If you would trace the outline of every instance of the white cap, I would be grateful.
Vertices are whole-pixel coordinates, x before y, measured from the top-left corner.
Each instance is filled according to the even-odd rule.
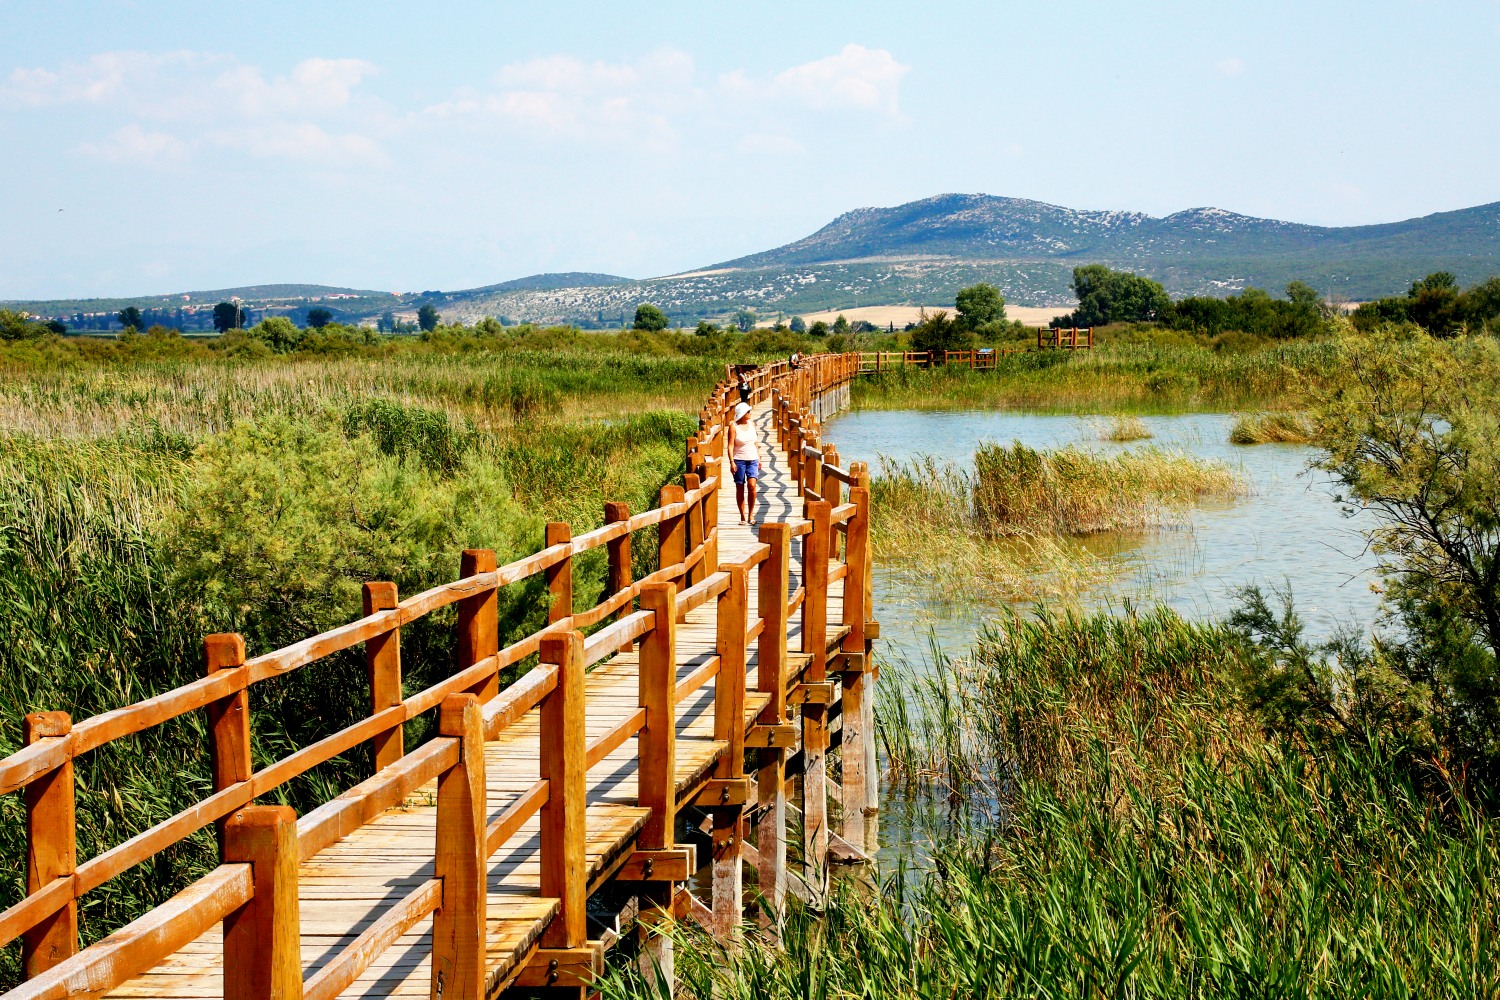
[[[735,405],[734,414],[734,420],[737,422],[751,411],[751,406],[743,401]]]

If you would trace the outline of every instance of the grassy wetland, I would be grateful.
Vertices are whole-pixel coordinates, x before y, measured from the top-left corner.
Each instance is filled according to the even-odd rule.
[[[392,579],[404,596],[455,576],[462,548],[494,547],[502,562],[536,550],[546,520],[569,520],[577,530],[601,524],[605,500],[652,507],[661,485],[680,480],[684,439],[696,426],[696,410],[729,361],[756,356],[740,337],[708,344],[670,335],[591,336],[574,331],[441,329],[424,341],[321,334],[322,349],[277,353],[242,333],[209,346],[162,331],[113,341],[42,339],[0,344],[0,676],[0,756],[20,749],[22,714],[41,708],[65,708],[77,719],[130,703],[201,676],[201,636],[226,629],[244,633],[252,656],[358,616],[363,581]],[[116,741],[78,761],[79,855],[86,860],[202,798],[209,789],[203,721],[194,713],[139,738]],[[256,768],[367,715],[363,660],[349,654],[255,688],[252,697]],[[81,916],[84,939],[92,941],[161,901],[216,861],[211,835],[196,836],[85,897]],[[452,658],[452,615],[437,614],[403,631],[404,682],[414,692],[447,674]],[[24,895],[25,828],[19,794],[0,797],[0,909]],[[303,809],[370,773],[361,747],[281,789],[280,799]],[[501,597],[501,637],[522,635],[545,622],[545,607],[533,582]],[[603,550],[574,570],[579,602],[593,602],[603,585]],[[17,981],[19,946],[0,953],[0,989]],[[408,740],[422,740],[434,720],[408,725]],[[644,572],[655,551],[643,543],[634,550]]]

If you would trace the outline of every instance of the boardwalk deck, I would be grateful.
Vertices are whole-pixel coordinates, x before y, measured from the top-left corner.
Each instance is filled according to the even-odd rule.
[[[303,976],[310,980],[394,904],[435,876],[433,849],[436,833],[436,781],[409,794],[404,801],[300,864],[298,883]],[[558,900],[542,898],[539,823],[534,816],[490,860],[488,870],[487,992],[491,994],[514,978],[558,911]],[[631,851],[649,811],[636,805],[637,751],[628,740],[588,770],[587,859],[590,888],[606,879]],[[222,931],[215,927],[153,968],[113,989],[107,996],[140,1000],[170,998],[213,1000],[224,996]],[[485,745],[488,821],[494,820],[538,781],[540,711],[535,709]],[[433,918],[427,916],[382,953],[342,996],[428,996]],[[688,693],[678,705],[676,776],[679,798],[705,783],[726,746],[714,739],[714,690],[707,683]],[[639,652],[622,652],[587,674],[587,738],[592,743],[627,720],[638,710]],[[761,403],[753,415],[760,434],[763,473],[756,521],[799,522],[803,506],[785,454],[778,449],[768,404]],[[677,677],[684,682],[715,656],[718,635],[712,601],[689,612],[677,631]],[[739,562],[759,544],[752,525],[739,524],[734,489],[718,491],[720,563]],[[770,696],[754,691],[758,659],[752,647],[743,722],[748,733]],[[843,585],[841,580],[830,584],[828,621],[839,622]],[[803,653],[801,625],[795,616],[788,630],[789,653]],[[800,586],[802,545],[793,546],[792,590]],[[758,607],[757,576],[751,573],[750,607]]]

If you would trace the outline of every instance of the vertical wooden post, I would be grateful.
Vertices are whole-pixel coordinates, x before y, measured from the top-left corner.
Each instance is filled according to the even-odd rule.
[[[541,896],[561,900],[561,911],[544,932],[543,945],[550,948],[575,948],[584,946],[587,936],[586,789],[585,676],[582,632],[574,630],[543,638],[540,653],[541,662],[557,665],[557,686],[541,703],[541,777],[549,783],[549,796],[541,811]]]
[[[544,578],[550,594],[550,600],[548,620],[550,624],[571,617],[573,610],[572,556],[568,555],[558,563],[544,570]],[[545,528],[544,548],[571,542],[571,528],[567,522],[548,522]]]
[[[392,630],[370,639],[365,644],[366,664],[370,690],[372,715],[399,704],[403,697],[399,629]],[[399,760],[404,753],[404,725],[399,724],[373,737],[371,743],[374,771],[378,772]],[[397,586],[390,582],[368,582],[363,585],[362,600],[364,616],[396,608],[399,604]],[[460,628],[460,646],[464,642]]]
[[[822,498],[822,453],[815,456],[808,456],[806,461],[804,489],[813,492]],[[814,448],[818,447],[815,438],[810,444]]]
[[[241,684],[236,691],[206,706],[211,739],[210,752],[214,792],[221,791],[236,783],[249,780],[251,773],[251,757],[250,716],[247,685]],[[243,637],[235,633],[218,633],[204,638],[205,671],[209,675],[243,665],[246,657]],[[227,818],[216,823],[220,853],[223,858]]]
[[[639,706],[646,710],[646,722],[639,735],[638,805],[652,811],[638,839],[642,850],[663,850],[674,843],[676,807],[675,783],[676,623],[676,585],[669,583],[652,583],[642,588],[639,607],[654,614],[654,628],[641,639],[639,677]]]
[[[702,508],[704,538],[707,549],[705,560],[705,566],[710,568],[719,566],[719,537],[715,533],[719,520],[719,492],[722,488],[724,476],[723,471],[728,465],[728,460],[721,458],[714,458],[705,469],[705,481],[711,479],[712,485],[705,495]]]
[[[865,809],[869,798],[866,741],[873,740],[873,734],[867,730],[865,706],[867,677],[865,623],[868,617],[865,602],[868,571],[869,495],[867,488],[852,487],[849,500],[857,509],[848,522],[846,552],[847,574],[844,582],[842,623],[851,629],[842,644],[843,651],[857,654],[857,669],[843,671],[842,690],[841,798],[844,839],[862,851],[865,847]]]
[[[447,696],[439,708],[440,736],[458,739],[459,761],[438,778],[435,871],[443,883],[442,901],[433,918],[431,997],[443,1000],[484,1000],[487,903],[486,870],[486,790],[482,713],[477,695],[466,692]]]
[[[696,554],[704,543],[704,527],[703,500],[701,496],[689,506],[686,517],[687,540],[686,547],[688,555]],[[684,580],[684,586],[690,586],[705,579],[710,568],[705,556],[689,571]],[[685,495],[698,491],[701,484],[701,477],[693,473],[689,473],[684,476],[684,491]]]
[[[874,715],[875,685],[878,678],[878,670],[873,654],[873,644],[866,630],[864,647],[865,657],[862,709],[864,717],[864,729],[867,735],[865,750],[865,772],[867,779],[867,794],[865,810],[869,815],[878,811],[879,799],[878,765]],[[868,527],[869,519],[867,507],[864,553],[863,559],[866,570],[864,577],[864,615],[867,624],[873,620],[873,594],[874,562]],[[858,462],[853,469],[857,484],[869,495],[871,478],[867,462]]]
[[[658,523],[659,569],[664,569],[683,561],[686,555],[686,518],[684,513],[669,517],[665,517]],[[660,489],[659,504],[662,508],[682,503],[684,499],[684,491],[681,486],[667,485]]]
[[[676,634],[677,616],[675,584],[659,582],[643,586],[639,600],[641,610],[654,614],[653,629],[642,638],[639,656],[639,706],[646,710],[646,721],[638,736],[638,805],[651,811],[636,841],[640,850],[664,850],[675,844],[676,810],[675,744],[676,740]],[[643,925],[640,962],[643,974],[651,978],[661,975],[670,984],[673,980],[673,947],[671,938]],[[655,882],[642,887],[641,911],[655,910],[654,917],[667,918],[675,889],[672,883]]]
[[[761,524],[758,539],[771,548],[768,557],[760,564],[757,595],[759,616],[765,621],[758,641],[757,688],[771,696],[757,720],[763,725],[775,725],[787,722],[785,684],[787,661],[788,604],[790,581],[790,524],[777,522]],[[784,909],[787,888],[786,867],[786,839],[785,748],[769,747],[759,751],[757,783],[759,814],[757,840],[759,892],[776,915]]]
[[[613,596],[630,589],[633,583],[633,572],[631,538],[629,532],[607,543],[608,571],[607,587],[609,595]],[[606,502],[605,507],[605,522],[611,524],[627,521],[631,518],[629,507],[626,503]],[[634,647],[633,641],[628,641],[620,646],[620,652],[630,652]],[[631,609],[628,604],[616,616],[617,620],[631,614]]]
[[[224,862],[251,864],[254,890],[253,898],[223,920],[223,995],[226,1000],[300,1000],[303,988],[298,887],[299,854],[295,812],[288,806],[245,806],[230,817],[225,829]]]
[[[76,868],[75,775],[71,752],[60,766],[28,783],[23,793],[27,831],[26,884],[28,895],[35,894],[61,878],[71,880]],[[24,974],[28,979],[44,973],[77,953],[77,899],[71,899],[60,909],[22,934],[22,955]],[[51,711],[27,714],[23,721],[23,739],[27,747],[40,742],[67,740],[72,729],[69,713]]]
[[[813,522],[812,531],[804,538],[804,558],[803,651],[811,656],[805,677],[811,682],[825,682],[827,677],[827,628],[830,533],[830,507],[826,501],[810,501],[808,505],[808,517]],[[802,705],[803,753],[804,757],[803,790],[804,854],[811,879],[825,867],[828,846],[826,752],[828,744],[826,705],[809,703]]]
[[[728,567],[729,585],[717,601],[716,651],[720,658],[720,669],[715,681],[714,738],[728,745],[716,765],[716,777],[725,779],[744,778],[745,740],[745,704],[747,665],[748,595],[748,572],[741,566]],[[714,932],[722,941],[733,939],[742,920],[743,879],[740,847],[743,836],[743,805],[728,804],[712,808],[712,907]]]
[[[836,507],[841,504],[842,484],[837,478],[826,474],[826,469],[830,464],[836,468],[840,465],[836,446],[829,444],[824,444],[820,468],[820,481],[823,488],[819,490],[820,495],[830,503],[831,507]]]
[[[498,593],[496,588],[489,588],[462,599],[458,605],[457,640],[455,670],[462,670],[498,652]],[[461,552],[460,578],[467,578],[478,574],[495,572],[497,565],[496,552],[485,549],[472,549]],[[468,689],[485,703],[499,693],[498,670]]]

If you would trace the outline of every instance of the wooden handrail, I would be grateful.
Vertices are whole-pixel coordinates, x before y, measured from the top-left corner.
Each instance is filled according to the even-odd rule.
[[[0,916],[0,946],[52,918],[92,889],[211,823],[260,817],[240,828],[239,855],[258,858],[264,830],[283,830],[276,898],[296,900],[296,867],[433,780],[439,779],[438,875],[389,907],[349,947],[300,986],[311,1000],[332,1000],[367,968],[374,957],[435,911],[435,949],[467,983],[483,955],[451,953],[452,942],[475,939],[454,920],[483,936],[483,861],[540,811],[543,815],[544,895],[563,899],[561,915],[545,933],[543,947],[576,948],[583,944],[582,816],[581,772],[640,736],[639,800],[651,813],[638,841],[645,851],[671,848],[676,799],[674,706],[715,682],[715,735],[730,748],[715,764],[722,779],[743,775],[746,645],[759,642],[771,720],[785,718],[786,621],[795,612],[827,622],[827,584],[868,578],[855,559],[840,563],[834,529],[844,530],[854,547],[860,502],[839,503],[841,485],[867,482],[818,442],[817,397],[859,374],[863,356],[818,355],[793,371],[784,361],[762,367],[755,375],[754,399],[768,398],[800,484],[815,508],[813,519],[762,527],[763,541],[733,563],[719,560],[718,506],[731,385],[716,386],[687,450],[686,487],[664,487],[657,507],[637,515],[611,504],[603,525],[574,538],[567,524],[552,522],[541,550],[500,567],[486,550],[465,551],[459,578],[399,601],[392,583],[368,583],[360,619],[248,660],[238,635],[213,636],[207,676],[152,698],[53,730],[0,762],[0,795],[61,775],[77,755],[199,709],[210,710],[216,753],[214,794],[73,869],[71,860]],[[247,689],[363,643],[372,686],[371,715],[252,772],[249,751]],[[213,880],[239,879],[250,865],[232,862],[104,941],[33,976],[21,990],[77,992],[76,970],[102,968],[119,940],[173,942],[222,907],[254,906],[256,926],[287,907],[236,896]],[[485,826],[482,744],[540,705],[543,719],[543,776]],[[582,670],[641,640],[641,707],[590,743],[582,742]],[[451,604],[459,606],[458,669],[423,691],[401,699],[400,629]],[[243,807],[312,768],[365,742],[374,743],[377,773],[299,819],[283,807]],[[494,614],[498,590],[543,573],[552,594],[549,625],[498,650]],[[718,651],[679,682],[675,676],[675,623],[714,598],[719,601]],[[571,574],[573,557],[607,545],[611,567],[603,595],[590,609],[574,610]],[[809,535],[812,551],[829,554],[829,565],[791,595],[784,593],[789,542]],[[630,579],[631,535],[653,525],[659,529],[658,570],[639,581]],[[242,932],[232,963],[226,938],[226,977],[271,953],[270,935]],[[402,726],[440,705],[441,735],[404,754]],[[745,580],[752,569],[774,582],[779,561],[783,592],[749,613]],[[714,809],[716,850],[738,842],[739,802]],[[501,672],[539,653],[544,661],[502,692],[496,687]],[[277,953],[275,975],[285,978],[300,968],[295,958]],[[586,640],[578,631],[618,618]],[[154,954],[152,946],[135,943],[131,955]],[[447,886],[454,880],[463,888],[451,903]],[[199,900],[185,917],[181,900]],[[825,479],[833,505],[820,500]],[[716,913],[722,889],[716,868]]]

